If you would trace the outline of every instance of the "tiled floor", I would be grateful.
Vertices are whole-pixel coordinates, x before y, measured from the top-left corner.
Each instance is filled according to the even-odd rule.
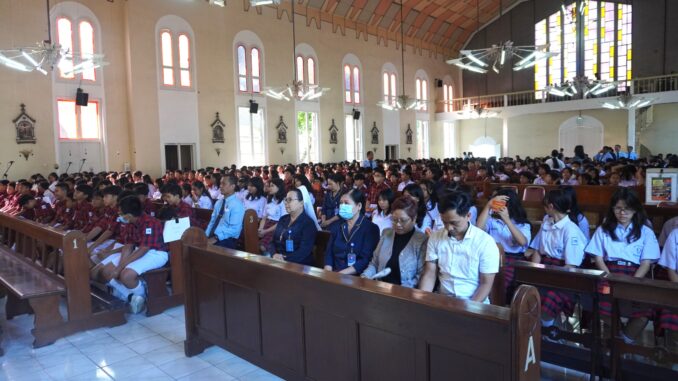
[[[64,380],[201,380],[215,380],[272,381],[281,379],[218,347],[211,347],[201,354],[192,358],[185,357],[183,350],[185,335],[183,307],[178,307],[156,316],[148,318],[142,315],[127,315],[128,323],[119,327],[99,329],[80,333],[58,340],[55,344],[37,349],[31,348],[32,338],[30,331],[33,323],[32,316],[22,315],[10,321],[4,321],[4,300],[0,300],[0,323],[4,329],[2,345],[6,355],[0,358],[0,381],[11,380],[49,381]]]
[[[4,321],[4,298],[0,303],[0,322],[4,330],[2,346],[6,355],[0,358],[0,381],[115,380],[132,380],[137,381],[154,380],[215,380],[272,381],[281,379],[218,347],[210,347],[203,353],[192,358],[184,357],[183,342],[185,338],[184,315],[183,307],[178,307],[156,316],[148,318],[142,315],[127,315],[128,323],[119,327],[99,329],[80,333],[58,340],[55,344],[37,349],[31,348],[32,338],[30,331],[33,323],[32,316],[22,315],[10,321]],[[542,380],[564,381],[589,379],[585,374],[542,363]]]

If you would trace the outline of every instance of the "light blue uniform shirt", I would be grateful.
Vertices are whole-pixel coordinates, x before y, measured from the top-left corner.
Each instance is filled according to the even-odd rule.
[[[237,192],[225,199],[218,200],[214,207],[212,215],[206,231],[208,234],[211,230],[213,225],[217,223],[214,233],[219,240],[223,240],[231,238],[239,238],[242,230],[245,209],[243,203],[238,197]],[[224,207],[223,215],[219,221],[216,221],[224,201],[226,204]]]
[[[634,263],[639,265],[642,260],[650,260],[655,261],[659,259],[660,255],[659,245],[656,237],[653,231],[647,226],[642,226],[640,238],[628,244],[627,239],[633,228],[633,224],[630,224],[625,230],[619,223],[614,230],[618,240],[613,240],[611,236],[601,227],[597,228],[591,240],[586,247],[585,252],[595,256],[601,256],[607,261],[625,261]]]
[[[580,266],[584,257],[584,250],[587,243],[587,240],[578,226],[571,221],[566,215],[565,217],[556,223],[549,217],[544,221],[540,230],[529,246],[538,251],[540,255],[545,256],[565,261],[565,265]]]
[[[674,229],[669,235],[665,242],[659,263],[659,265],[671,270],[678,271],[678,229]]]
[[[524,253],[527,249],[527,244],[524,246],[520,246],[513,237],[507,225],[500,219],[488,217],[484,230],[491,236],[492,236],[497,243],[501,244],[505,252],[510,253]],[[513,223],[517,228],[525,237],[528,244],[529,244],[531,237],[531,227],[529,223],[525,223],[519,224],[512,220]]]

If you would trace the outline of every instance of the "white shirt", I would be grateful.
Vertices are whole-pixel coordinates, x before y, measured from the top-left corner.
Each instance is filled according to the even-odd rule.
[[[198,208],[208,209],[212,209],[213,205],[212,199],[206,195],[201,195],[197,203],[196,202]]]
[[[42,200],[52,206],[54,206],[54,204],[56,200],[54,195],[53,192],[48,189],[46,189],[42,196]]]
[[[281,217],[288,214],[284,205],[284,202],[278,202],[274,199],[267,203],[265,208],[264,213],[267,219],[273,221],[279,221]]]
[[[384,230],[388,228],[392,228],[392,226],[391,215],[384,215],[384,211],[380,211],[377,213],[373,213],[372,220],[372,222],[378,226],[380,231],[380,235],[382,234]]]
[[[480,283],[480,274],[489,274],[498,273],[500,257],[498,248],[491,236],[469,223],[468,229],[463,239],[459,241],[453,237],[449,237],[446,229],[433,232],[428,241],[427,247],[426,262],[436,262],[438,267],[438,278],[440,282],[440,293],[463,299],[470,299],[476,291]],[[489,304],[489,297],[483,302]]]
[[[584,250],[587,243],[587,240],[578,226],[571,221],[568,216],[566,216],[556,223],[549,217],[545,219],[540,230],[530,245],[530,247],[538,251],[540,255],[550,257],[556,259],[564,260],[566,265],[580,266],[584,257]]]
[[[559,167],[558,168],[554,168],[554,159],[552,158],[549,159],[544,162],[553,170],[561,171],[565,166],[564,162],[559,159],[555,159],[559,165]]]
[[[192,207],[193,207],[193,201],[191,196],[189,195],[182,199],[182,201]]]
[[[215,200],[219,199],[219,196],[223,196],[220,191],[219,187],[213,186],[209,188],[208,189],[208,193],[209,191],[211,197]]]
[[[515,240],[508,227],[504,221],[490,216],[487,220],[486,225],[484,229],[497,243],[501,244],[505,252],[514,254],[519,253],[524,253],[527,249],[528,245],[520,246]],[[531,237],[531,227],[529,223],[523,223],[519,224],[512,220],[513,223],[517,228],[525,237],[529,244]]]
[[[665,242],[659,263],[659,265],[671,270],[678,271],[678,230],[673,230],[669,235]]]
[[[403,192],[404,188],[410,184],[414,184],[414,182],[410,180],[406,181],[408,182],[401,182],[398,186],[398,192]]]
[[[246,195],[247,197],[248,192],[247,188],[243,189],[242,189],[236,193],[236,197],[239,199],[244,203],[245,201]]]
[[[607,261],[625,261],[632,262],[639,265],[642,260],[649,260],[656,261],[660,256],[659,244],[653,231],[647,226],[642,226],[640,238],[628,244],[627,239],[633,228],[633,224],[630,224],[625,230],[619,223],[614,230],[618,240],[613,240],[611,236],[601,227],[597,228],[591,240],[586,247],[585,252],[597,256],[601,256]]]
[[[264,210],[266,206],[267,201],[265,197],[262,196],[257,199],[251,199],[253,200],[245,199],[243,202],[245,209],[245,210],[252,209],[257,213],[258,218],[263,218],[264,212]]]

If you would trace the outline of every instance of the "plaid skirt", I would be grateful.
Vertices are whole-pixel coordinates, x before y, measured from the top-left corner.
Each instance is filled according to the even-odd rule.
[[[608,297],[609,283],[606,281],[601,281],[599,285],[599,293],[601,293],[601,301],[599,302],[600,312],[601,316],[611,316],[612,310],[612,304]],[[639,266],[630,262],[626,262],[629,264],[620,264],[616,262],[605,261],[606,264],[611,274],[618,274],[633,277]],[[642,308],[641,306],[633,304],[630,317],[635,318],[646,317],[650,318],[653,314],[652,308]]]
[[[559,316],[561,312],[570,317],[574,311],[574,302],[571,293],[547,289],[545,290],[540,290],[541,295],[542,311],[545,314],[554,319]],[[547,265],[564,266],[565,261],[545,256],[542,256],[541,263]]]
[[[658,311],[659,319],[659,327],[663,329],[674,331],[678,331],[678,311],[663,308]]]
[[[273,247],[272,246],[272,240],[274,232],[275,231],[270,231],[272,232],[267,233],[262,237],[261,237],[259,241],[260,245],[261,246],[265,247],[267,252],[273,253],[274,251]],[[278,221],[270,220],[272,219],[267,219],[265,224],[264,225],[264,229],[267,229],[278,223]]]
[[[515,270],[514,263],[517,261],[522,260],[524,261],[528,259],[524,257],[524,253],[512,253],[504,252],[504,261],[502,269],[502,273],[504,277],[504,286],[507,291],[513,286],[513,282],[515,277]]]

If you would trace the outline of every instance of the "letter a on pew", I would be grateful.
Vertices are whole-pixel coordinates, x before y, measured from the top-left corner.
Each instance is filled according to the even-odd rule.
[[[533,336],[530,336],[528,342],[526,357],[525,361],[524,372],[527,372],[531,363],[536,365],[536,357],[535,353]]]

